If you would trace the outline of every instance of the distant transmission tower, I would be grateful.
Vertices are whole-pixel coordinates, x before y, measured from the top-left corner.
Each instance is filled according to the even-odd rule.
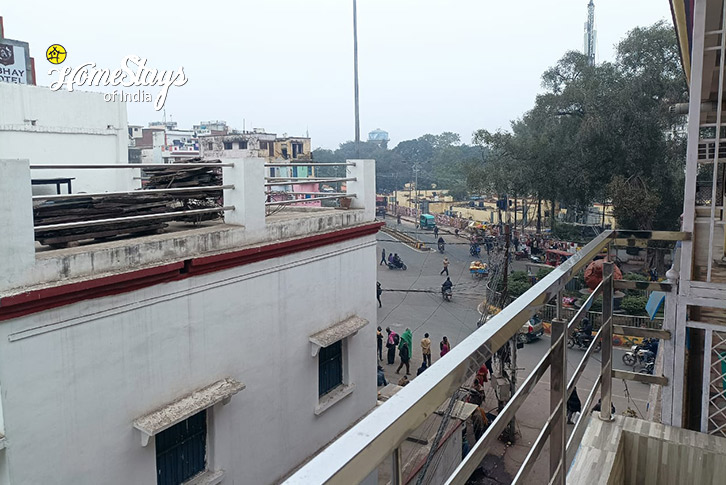
[[[597,32],[595,28],[594,10],[595,8],[593,0],[590,0],[588,7],[588,13],[587,22],[585,23],[584,40],[584,52],[588,59],[589,65],[595,65],[595,60],[596,44]]]

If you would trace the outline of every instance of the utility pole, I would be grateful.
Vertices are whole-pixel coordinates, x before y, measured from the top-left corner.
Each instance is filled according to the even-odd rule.
[[[355,137],[356,157],[360,158],[360,135],[359,112],[359,96],[358,73],[358,55],[357,32],[357,4],[356,0],[353,0],[353,23],[354,45],[354,91],[355,113]]]
[[[415,178],[415,209],[414,216],[416,219],[415,227],[416,229],[416,239],[418,239],[418,228],[420,219],[418,211],[419,209],[419,198],[418,177],[419,167],[418,162],[414,162],[413,167],[414,174]]]
[[[509,222],[504,226],[505,242],[505,251],[503,269],[503,289],[502,293],[503,305],[506,305],[506,300],[508,293],[508,283],[509,261],[511,233]],[[516,345],[517,335],[516,333],[507,344],[510,350],[510,372],[508,377],[510,390],[510,400],[514,395],[516,391],[517,355],[517,349]],[[514,443],[516,425],[514,417],[507,426],[507,440]],[[504,366],[502,362],[502,371]]]

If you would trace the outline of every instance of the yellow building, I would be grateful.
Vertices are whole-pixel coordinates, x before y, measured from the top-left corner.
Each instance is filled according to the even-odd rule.
[[[286,137],[276,138],[274,142],[273,154],[272,159],[283,159],[287,160],[304,159],[309,160],[311,157],[311,139],[308,137]]]

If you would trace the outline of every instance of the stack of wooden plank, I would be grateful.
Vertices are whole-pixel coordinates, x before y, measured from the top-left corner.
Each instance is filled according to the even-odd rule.
[[[85,240],[104,240],[112,237],[145,235],[162,232],[171,220],[196,223],[223,217],[222,211],[199,214],[173,214],[180,211],[220,207],[222,203],[222,190],[179,192],[164,194],[145,194],[143,189],[133,195],[102,195],[71,199],[46,200],[34,206],[34,223],[35,227],[76,222],[86,222],[127,217],[170,213],[168,217],[131,221],[109,221],[97,224],[72,228],[37,230],[35,235],[38,242],[55,247],[66,247]],[[144,189],[153,189],[215,186],[222,185],[222,172],[220,167],[211,166],[194,168],[155,168],[143,169],[149,177]],[[199,160],[190,160],[187,162],[199,162]]]
[[[149,177],[144,189],[153,189],[218,186],[223,184],[222,168],[211,165],[219,160],[209,161],[211,167],[195,167],[182,169],[168,168],[153,168],[143,170]],[[222,190],[210,190],[208,191],[178,192],[170,194],[173,200],[174,211],[202,209],[222,206]],[[174,220],[188,222],[198,222],[220,218],[224,215],[220,211],[201,214],[177,216]],[[197,158],[185,161],[189,163],[201,163],[202,159]]]
[[[171,211],[170,198],[164,195],[141,195],[87,197],[79,199],[46,201],[34,207],[34,223],[36,227],[75,222],[101,220],[132,216],[159,214]],[[111,221],[100,224],[72,228],[41,230],[35,233],[36,240],[42,244],[57,247],[66,247],[71,243],[91,239],[101,240],[117,236],[150,234],[161,232],[167,225],[163,219],[135,221]]]

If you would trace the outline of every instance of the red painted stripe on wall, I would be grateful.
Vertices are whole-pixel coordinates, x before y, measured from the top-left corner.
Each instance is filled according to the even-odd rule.
[[[322,234],[211,256],[202,257],[135,271],[34,290],[6,297],[0,298],[0,321],[7,320],[84,300],[125,293],[146,287],[265,260],[369,235],[375,234],[384,223],[374,223]]]

